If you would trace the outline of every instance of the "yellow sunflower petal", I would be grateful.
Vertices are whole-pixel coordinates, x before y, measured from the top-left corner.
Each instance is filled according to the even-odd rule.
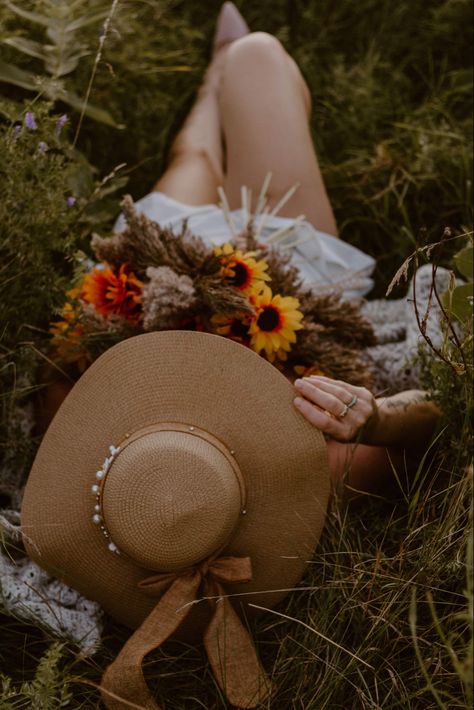
[[[270,361],[273,361],[274,353],[274,349],[272,345],[268,340],[265,345],[265,352],[267,356]]]
[[[273,350],[276,351],[279,349],[281,339],[279,334],[277,333],[269,333],[268,335],[268,339],[271,344]]]
[[[265,285],[262,292],[262,305],[267,305],[271,303],[272,297],[272,292],[269,286]]]
[[[258,352],[264,348],[265,342],[265,337],[262,332],[257,332],[253,338],[252,339],[253,346],[256,351]]]
[[[295,343],[296,341],[296,335],[291,331],[290,331],[283,334],[283,332],[281,332],[282,335],[285,340],[290,343]]]

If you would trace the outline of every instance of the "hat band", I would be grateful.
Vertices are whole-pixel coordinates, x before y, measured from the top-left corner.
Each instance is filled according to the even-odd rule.
[[[160,600],[142,624],[128,640],[115,660],[105,671],[100,684],[102,699],[109,710],[120,710],[132,703],[150,710],[160,710],[148,687],[143,674],[142,663],[145,656],[173,635],[198,599],[198,593],[202,583],[204,598],[211,604],[212,617],[203,637],[204,646],[217,682],[231,704],[243,708],[254,708],[267,698],[271,689],[270,682],[258,658],[256,650],[248,633],[235,611],[225,590],[225,584],[245,583],[253,579],[250,557],[214,557],[179,574],[157,574],[143,580],[138,586],[149,595],[162,595]]]
[[[107,527],[103,511],[103,492],[106,480],[114,462],[128,445],[149,434],[160,432],[177,432],[184,433],[201,438],[221,452],[226,458],[232,469],[237,481],[240,495],[240,507],[241,515],[246,515],[246,493],[245,482],[235,457],[235,452],[209,432],[195,425],[176,422],[164,422],[150,425],[131,433],[127,433],[118,446],[110,445],[108,452],[101,467],[95,472],[95,480],[91,487],[91,491],[94,497],[94,504],[91,519],[94,525],[98,527],[106,541],[110,552],[119,555],[126,555],[114,542]]]

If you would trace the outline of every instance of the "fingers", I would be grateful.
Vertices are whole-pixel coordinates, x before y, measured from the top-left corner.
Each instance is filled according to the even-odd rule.
[[[320,387],[325,387],[332,388],[336,387],[340,390],[348,391],[351,395],[362,396],[366,395],[373,396],[365,387],[359,387],[343,381],[333,379],[323,376],[312,375],[307,378],[303,378],[310,381]]]
[[[333,427],[334,418],[320,409],[316,407],[310,402],[302,397],[296,397],[294,400],[294,404],[297,408],[313,426],[325,433],[330,434]]]
[[[354,386],[344,382],[318,376],[313,376],[294,382],[299,395],[294,401],[295,406],[309,422],[322,431],[337,440],[346,442],[353,441],[359,437],[366,424],[377,415],[377,407],[376,402],[372,394],[364,388]]]
[[[345,406],[348,405],[352,398],[350,393],[339,386],[323,383],[319,384],[308,379],[298,380],[295,382],[295,386],[303,395],[309,401],[338,418],[344,410]]]

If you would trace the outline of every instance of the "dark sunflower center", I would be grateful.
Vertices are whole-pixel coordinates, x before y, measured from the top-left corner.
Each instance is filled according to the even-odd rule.
[[[241,338],[243,339],[248,337],[248,327],[242,321],[236,320],[231,324],[230,331],[232,336]]]
[[[272,306],[267,306],[263,308],[263,309],[257,320],[257,325],[261,331],[272,332],[279,324],[280,322],[280,315],[276,308]]]
[[[248,279],[249,275],[249,270],[247,266],[241,262],[237,262],[236,264],[231,267],[234,272],[234,276],[229,278],[229,283],[234,286],[238,288],[245,284]]]

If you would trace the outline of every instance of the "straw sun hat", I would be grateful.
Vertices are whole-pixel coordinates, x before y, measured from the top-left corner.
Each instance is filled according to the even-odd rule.
[[[198,332],[170,331],[145,334],[124,341],[108,350],[86,371],[65,400],[44,437],[27,483],[21,515],[26,549],[38,564],[105,608],[116,620],[137,629],[104,675],[100,688],[107,708],[128,708],[117,697],[147,708],[157,708],[140,670],[143,657],[170,637],[199,627],[214,674],[231,704],[253,708],[269,694],[268,682],[240,616],[249,603],[272,608],[300,579],[307,561],[311,558],[322,529],[329,492],[329,475],[324,437],[292,407],[293,388],[281,373],[254,352],[223,337]]]

